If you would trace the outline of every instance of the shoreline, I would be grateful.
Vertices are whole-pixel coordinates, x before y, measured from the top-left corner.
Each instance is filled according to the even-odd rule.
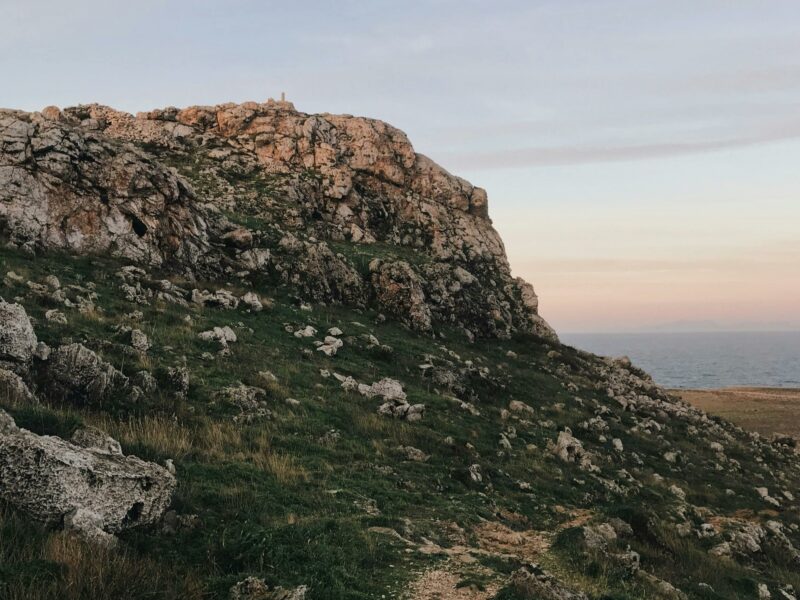
[[[704,410],[710,414],[722,417],[744,428],[767,436],[777,433],[790,435],[800,438],[800,388],[767,387],[761,386],[732,386],[723,388],[701,389],[669,388],[668,392]]]

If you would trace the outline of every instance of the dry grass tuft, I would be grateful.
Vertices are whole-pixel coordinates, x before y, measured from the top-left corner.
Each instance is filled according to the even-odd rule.
[[[104,431],[119,441],[124,447],[136,444],[143,445],[165,455],[179,459],[185,457],[191,450],[193,445],[191,431],[173,419],[165,416],[148,416],[126,420],[117,420],[104,415],[87,414],[83,418],[90,424]]]
[[[291,483],[308,480],[308,473],[290,455],[273,451],[270,447],[270,434],[269,429],[247,430],[231,422],[206,420],[194,425],[187,425],[167,416],[151,416],[119,421],[106,416],[86,415],[84,419],[121,442],[122,447],[143,446],[159,454],[180,460],[190,456],[207,462],[225,462],[230,461],[247,463],[274,476],[282,483]]]
[[[122,598],[141,599],[153,597],[198,600],[208,597],[204,588],[196,576],[177,573],[154,560],[137,557],[124,549],[109,551],[90,546],[67,532],[51,533],[38,544],[30,543],[25,545],[28,557],[15,556],[11,558],[43,561],[58,567],[56,571],[44,572],[36,578],[11,580],[6,586],[0,586],[0,593],[5,600],[84,600],[106,598]]]

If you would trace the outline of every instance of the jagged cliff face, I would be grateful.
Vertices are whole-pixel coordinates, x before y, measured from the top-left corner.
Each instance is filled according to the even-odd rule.
[[[555,336],[537,312],[538,301],[531,285],[512,277],[503,244],[488,217],[486,192],[449,173],[414,150],[404,133],[377,120],[338,115],[310,115],[296,111],[288,102],[156,110],[134,116],[96,105],[64,109],[47,108],[40,113],[0,112],[0,234],[14,244],[34,252],[44,249],[105,253],[205,276],[217,270],[274,277],[311,301],[376,306],[415,329],[429,331],[439,320],[461,325],[468,336],[505,336],[514,331],[531,331],[547,337]]]

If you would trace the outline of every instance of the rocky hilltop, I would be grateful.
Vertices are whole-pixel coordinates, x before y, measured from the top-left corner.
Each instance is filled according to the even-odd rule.
[[[796,437],[752,433],[674,398],[626,359],[600,357],[563,345],[539,315],[532,286],[511,276],[503,246],[488,217],[486,194],[415,153],[403,133],[379,121],[347,116],[301,114],[285,102],[158,110],[134,116],[95,105],[30,113],[0,110],[0,598],[12,600],[312,600],[397,598],[407,600],[797,600],[800,581],[800,463]]]
[[[0,112],[0,235],[26,250],[51,249],[110,254],[148,264],[168,267],[208,278],[223,273],[270,274],[293,286],[303,297],[316,302],[341,302],[354,306],[374,305],[415,329],[430,332],[436,320],[459,324],[468,336],[506,336],[515,331],[532,331],[551,339],[555,334],[537,314],[538,300],[530,284],[512,277],[501,239],[490,223],[486,192],[449,173],[415,151],[403,132],[380,121],[343,115],[310,115],[296,111],[289,102],[269,102],[156,110],[134,116],[95,104],[62,110],[50,106],[40,113]],[[387,247],[403,249],[402,258],[384,256]]]

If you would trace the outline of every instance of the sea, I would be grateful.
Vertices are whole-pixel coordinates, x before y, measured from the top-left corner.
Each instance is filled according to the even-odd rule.
[[[684,333],[637,333],[633,334],[577,333],[560,335],[561,342],[590,352],[606,356],[628,356],[635,365],[650,373],[656,382],[664,387],[705,389],[736,386],[800,388],[800,332],[708,332]]]

